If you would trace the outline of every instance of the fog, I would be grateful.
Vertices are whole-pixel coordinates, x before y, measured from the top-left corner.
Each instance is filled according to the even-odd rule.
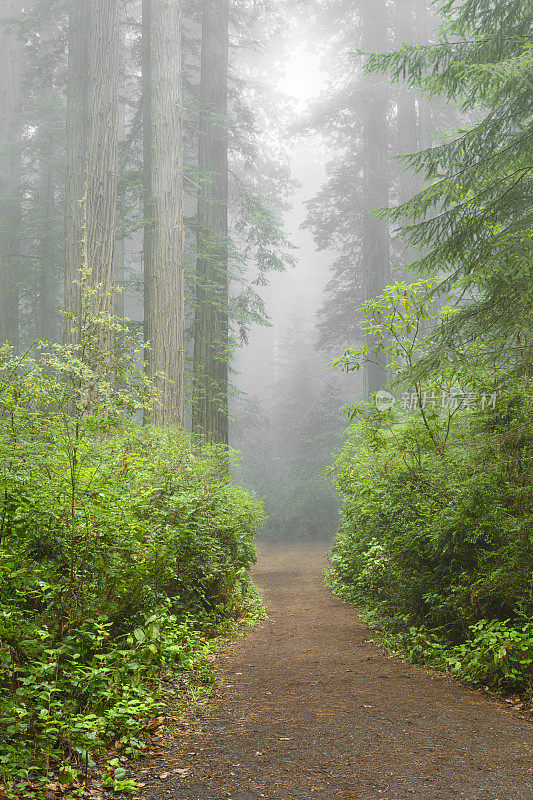
[[[427,42],[437,24],[424,1],[240,0],[134,0],[74,0],[66,7],[52,0],[37,0],[29,7],[16,0],[1,0],[1,111],[0,338],[22,354],[38,339],[79,345],[79,332],[69,333],[64,313],[77,314],[83,303],[79,269],[86,269],[96,314],[115,313],[144,344],[136,358],[164,402],[136,414],[137,421],[183,425],[198,443],[232,448],[233,476],[264,500],[269,519],[264,533],[274,537],[330,538],[337,525],[337,501],[325,471],[340,448],[349,420],[341,407],[372,395],[386,381],[384,362],[347,375],[332,364],[347,348],[361,345],[361,304],[378,295],[389,282],[411,274],[406,267],[418,254],[405,249],[390,226],[372,211],[406,200],[422,184],[394,157],[428,145],[458,117],[453,109],[362,69],[365,58],[354,51],[388,50],[404,41]],[[111,333],[101,346],[117,346]]]
[[[334,27],[347,9],[337,11],[327,2],[319,12],[315,3],[312,19],[300,9],[285,30],[280,76],[274,86],[285,94],[291,110],[286,149],[293,187],[281,220],[294,249],[295,263],[284,272],[271,275],[268,286],[261,290],[270,326],[252,329],[248,343],[239,349],[234,362],[236,391],[233,403],[232,444],[241,457],[235,472],[241,482],[258,492],[264,500],[269,518],[264,534],[273,537],[329,538],[337,529],[337,504],[329,476],[323,474],[343,444],[349,420],[344,406],[366,397],[370,389],[363,373],[347,374],[333,364],[346,347],[360,345],[360,337],[356,332],[361,316],[358,310],[367,295],[360,263],[362,243],[358,240],[366,222],[360,217],[352,222],[362,187],[349,186],[328,231],[313,230],[312,201],[323,193],[329,202],[340,200],[332,173],[354,156],[359,160],[354,179],[365,180],[363,163],[365,159],[364,138],[356,127],[362,124],[367,99],[353,84],[365,82],[360,73],[360,64]],[[339,260],[350,258],[349,270],[356,276],[344,314],[348,320],[346,336],[328,335],[328,298],[341,305],[343,292],[329,284],[339,272]],[[393,162],[399,143],[394,127],[398,110],[398,90],[391,90],[388,144],[389,199],[399,199],[402,167]],[[356,105],[346,127],[353,128],[360,137],[353,156],[337,120],[330,121],[330,105],[340,100],[340,112],[345,114],[346,96],[353,91]],[[392,280],[402,280],[409,274],[402,269],[406,259],[388,230],[385,237],[390,241]],[[411,91],[412,102],[411,145],[421,141],[424,109]],[[400,4],[407,15],[412,14],[412,35],[416,17],[414,6]],[[354,48],[362,34],[356,23],[353,30]],[[331,41],[320,36],[329,20]],[[385,44],[392,44],[394,37],[390,31]],[[443,116],[453,117],[451,110],[443,109]],[[412,179],[406,191],[415,187]],[[402,32],[410,29],[407,21]]]

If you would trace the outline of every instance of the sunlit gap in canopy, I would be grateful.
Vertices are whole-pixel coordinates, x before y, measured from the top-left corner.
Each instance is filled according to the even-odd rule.
[[[296,104],[296,111],[303,112],[310,101],[317,97],[325,85],[326,75],[321,69],[319,55],[310,51],[305,45],[300,45],[293,50],[286,62],[285,69],[285,74],[279,83],[280,89],[286,94],[294,99]]]

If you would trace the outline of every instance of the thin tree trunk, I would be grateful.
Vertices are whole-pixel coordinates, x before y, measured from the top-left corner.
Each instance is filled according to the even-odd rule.
[[[123,235],[115,243],[115,285],[118,290],[115,295],[115,313],[118,318],[123,320],[125,315],[125,303],[124,288],[126,261],[126,241]],[[121,13],[119,22],[120,32],[120,78],[122,81],[125,71],[126,47],[125,7],[123,7]],[[118,112],[118,139],[119,143],[123,143],[126,136],[126,106],[123,100],[119,99]],[[123,171],[123,160],[121,157],[119,167],[119,172]]]
[[[57,275],[55,270],[52,219],[54,211],[54,189],[52,136],[45,123],[44,129],[41,133],[39,160],[39,200],[42,216],[40,222],[41,226],[38,251],[39,285],[38,312],[37,324],[39,338],[49,342],[56,341],[58,332],[56,328],[57,312],[56,300],[57,296]]]
[[[64,308],[65,312],[80,313],[80,288],[76,282],[79,277],[79,271],[84,265],[85,216],[84,209],[89,113],[87,101],[89,58],[88,32],[89,28],[89,0],[72,0],[69,17],[67,84],[66,170],[65,207],[65,249]],[[71,325],[69,319],[64,320],[64,339],[75,343],[76,336],[71,337]]]
[[[114,275],[115,285],[117,289],[114,300],[114,310],[115,314],[119,319],[123,320],[125,316],[125,259],[126,243],[123,235],[115,242],[114,257]],[[118,129],[118,140],[120,144],[124,141],[126,134],[126,111],[124,102],[119,101],[118,116],[119,114]],[[122,30],[120,40],[121,51],[124,58],[125,44],[124,32]],[[121,63],[121,75],[123,72],[123,63]],[[121,158],[120,169],[121,171],[123,166]]]
[[[149,346],[146,356],[148,374],[162,394],[162,403],[154,405],[153,420],[156,425],[183,424],[184,408],[184,286],[182,209],[183,203],[182,102],[181,77],[181,2],[177,0],[143,0],[143,46],[144,58],[143,91],[145,159],[144,169],[145,217],[144,265],[145,287],[145,333]]]
[[[418,126],[417,103],[414,91],[402,83],[398,84],[397,114],[398,156],[413,153],[418,149]],[[396,0],[395,8],[396,12],[395,27],[396,45],[399,49],[403,43],[416,44],[416,36],[414,7],[417,0]],[[399,197],[401,204],[413,196],[417,189],[417,177],[409,167],[398,161],[400,170],[399,179]]]
[[[0,0],[0,343],[9,341],[17,353],[19,345],[19,302],[18,275],[20,263],[19,242],[21,205],[20,154],[19,150],[21,130],[20,111],[20,79],[22,63],[22,43],[18,40],[16,31],[8,23],[19,14],[22,5],[16,0]]]
[[[362,250],[367,300],[379,295],[390,281],[390,237],[388,223],[370,212],[388,205],[389,192],[388,145],[388,122],[387,117],[389,106],[388,89],[382,78],[376,75],[365,76],[363,139],[363,150],[365,157],[364,180],[364,207],[365,213]],[[376,51],[385,49],[387,45],[387,9],[385,0],[361,0],[362,47],[366,51]],[[386,376],[380,357],[376,354],[375,363],[369,365],[367,371],[367,392],[370,396],[384,384]]]
[[[229,350],[228,305],[228,95],[229,0],[204,0],[202,23],[202,53],[200,99],[199,166],[201,181],[198,203],[198,245],[194,355],[193,433],[209,443],[227,445],[229,437],[228,426],[228,370]]]
[[[151,234],[154,215],[152,200],[152,95],[151,11],[151,0],[142,0],[142,103],[143,125],[143,216],[144,220],[143,235],[143,268],[144,276],[143,299],[144,339],[148,342],[151,326],[149,320],[152,309],[152,302],[150,294],[151,284],[150,278],[151,274]],[[149,347],[145,352],[145,360],[148,370],[151,364]]]

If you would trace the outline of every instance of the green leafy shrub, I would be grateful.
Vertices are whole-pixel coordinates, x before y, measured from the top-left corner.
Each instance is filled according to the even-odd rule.
[[[338,490],[344,500],[340,527],[331,556],[330,586],[339,594],[370,609],[390,644],[407,652],[411,658],[447,668],[469,681],[530,689],[532,684],[531,641],[533,562],[533,434],[528,375],[495,363],[492,373],[464,364],[441,365],[440,374],[417,380],[414,366],[423,355],[428,336],[418,340],[413,333],[430,316],[427,309],[429,282],[389,287],[383,297],[365,304],[369,330],[392,360],[391,372],[411,374],[415,407],[411,412],[393,408],[384,412],[372,405],[348,408],[348,412],[361,418],[350,430],[344,447],[331,470]],[[458,401],[446,408],[422,402],[424,397],[481,394],[480,387],[489,395],[497,386],[497,404],[486,406]],[[369,346],[346,352],[343,364],[356,367],[369,355]]]
[[[499,686],[524,687],[531,691],[533,687],[533,630],[530,624],[526,630],[519,630],[507,620],[503,621],[482,619],[470,628],[470,638],[460,646],[456,646],[446,658],[446,666],[464,678],[474,683],[483,683]]]
[[[143,749],[147,722],[160,708],[162,680],[169,675],[187,671],[181,681],[211,681],[209,639],[237,620],[248,617],[258,604],[249,579],[249,568],[255,559],[254,532],[264,522],[260,503],[228,480],[223,459],[214,451],[194,452],[181,430],[136,426],[130,418],[153,401],[143,374],[135,372],[135,357],[117,357],[112,376],[103,371],[98,359],[88,364],[73,346],[42,345],[26,357],[16,360],[5,346],[0,356],[0,780],[21,792],[25,781],[46,786],[51,773],[72,784],[77,769],[91,766],[91,755],[118,738],[130,756]],[[113,786],[130,791],[119,771],[114,773]]]
[[[418,627],[412,626],[406,631],[393,634],[387,632],[383,632],[383,642],[387,647],[405,653],[413,663],[429,664],[451,672],[462,679],[474,684],[482,684],[497,688],[501,687],[525,690],[531,692],[533,688],[533,630],[530,623],[525,629],[519,629],[509,620],[502,621],[483,619],[469,627],[466,640],[459,645],[453,646],[446,642],[439,633],[429,630],[423,625]]]
[[[470,681],[530,688],[533,676],[531,661],[531,589],[533,558],[530,500],[522,489],[525,476],[522,470],[513,475],[508,453],[501,452],[492,464],[487,460],[486,445],[478,430],[487,423],[473,412],[456,418],[444,461],[427,445],[423,422],[417,418],[380,425],[365,422],[354,426],[347,444],[334,467],[337,486],[345,498],[341,527],[332,551],[329,581],[336,593],[377,611],[379,622],[391,634],[409,630],[407,638],[395,639],[413,658],[418,647],[418,655],[433,663],[439,646],[450,652],[450,659],[438,663]],[[533,440],[522,440],[519,455],[530,463]],[[495,439],[489,444],[495,456]]]

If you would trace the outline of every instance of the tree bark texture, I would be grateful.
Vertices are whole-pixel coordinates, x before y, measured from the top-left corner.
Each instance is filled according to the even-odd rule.
[[[86,227],[87,264],[91,269],[93,283],[101,285],[104,292],[97,312],[107,314],[113,313],[114,257],[116,201],[117,195],[117,169],[118,107],[119,85],[119,27],[118,0],[92,0],[89,33],[89,77],[87,97],[89,112],[89,136],[87,144],[86,207]],[[110,347],[112,343],[108,341],[106,346]]]
[[[86,175],[86,164],[89,116],[87,102],[87,89],[89,58],[88,50],[89,0],[72,0],[69,13],[67,84],[66,167],[65,206],[65,265],[64,288],[64,311],[78,313],[80,309],[80,288],[76,282],[79,276],[79,270],[85,265],[85,217],[84,206]],[[70,322],[66,319],[64,325],[64,339],[70,342]]]
[[[146,356],[148,372],[162,396],[162,403],[154,405],[153,422],[158,425],[183,424],[184,410],[184,278],[183,255],[183,178],[181,56],[181,3],[177,0],[143,0],[143,68],[144,149],[145,237],[144,246],[145,336],[149,344]]]
[[[192,418],[193,432],[208,443],[228,445],[228,362],[230,353],[228,319],[228,94],[229,0],[204,0],[202,23],[202,53],[200,94],[199,167],[201,186],[198,199],[198,251],[196,281],[196,311],[194,333],[194,388]]]
[[[75,0],[71,9],[69,41],[67,133],[67,173],[65,239],[66,253],[65,280],[65,309],[76,312],[80,310],[80,288],[74,283],[82,266],[91,270],[91,283],[102,285],[103,292],[94,313],[107,314],[112,311],[113,300],[111,294],[113,286],[117,169],[118,92],[119,78],[119,31],[118,0]],[[112,345],[111,334],[104,334],[100,346],[111,353]]]
[[[20,0],[0,0],[0,344],[8,340],[17,352],[19,343],[19,304],[18,271],[20,264],[20,252],[19,247],[21,200],[20,167],[20,153],[19,149],[21,132],[20,83],[22,60],[22,45],[17,36],[16,28],[9,24],[21,11]]]

